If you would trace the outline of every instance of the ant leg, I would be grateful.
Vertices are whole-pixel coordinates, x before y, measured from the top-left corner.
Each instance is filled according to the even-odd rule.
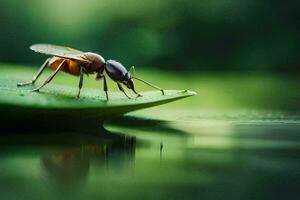
[[[106,100],[108,100],[108,91],[107,93],[108,90],[107,83],[105,75],[103,75],[104,86],[104,90],[106,94]]]
[[[137,93],[137,97],[142,97],[142,95],[136,91],[136,90],[132,88],[132,90],[136,95]]]
[[[84,67],[80,66],[80,76],[79,85],[79,89],[77,94],[77,98],[81,97],[80,96],[81,89],[83,84],[83,74],[84,76],[83,72],[83,68]]]
[[[35,83],[38,78],[42,73],[47,66],[50,60],[50,58],[48,58],[41,66],[39,70],[36,75],[35,75],[31,81],[26,82],[22,83],[18,83],[17,86],[23,86]]]
[[[118,87],[120,91],[122,91],[125,95],[127,97],[130,99],[131,99],[131,97],[127,95],[121,84],[117,82]]]
[[[150,83],[145,81],[141,79],[136,77],[132,77],[132,78],[144,83],[152,87],[161,91],[162,93],[163,96],[165,94],[163,89]]]
[[[39,90],[51,81],[58,72],[64,65],[65,63],[65,59],[58,67],[54,72],[55,73],[51,74],[41,86],[30,91],[33,92],[39,92]]]

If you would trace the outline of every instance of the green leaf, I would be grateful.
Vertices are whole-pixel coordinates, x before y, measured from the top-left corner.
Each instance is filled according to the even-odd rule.
[[[85,119],[98,119],[117,116],[132,111],[159,105],[167,103],[187,97],[195,95],[195,92],[184,90],[166,90],[163,96],[160,91],[151,91],[141,92],[142,97],[129,99],[122,93],[118,91],[109,91],[109,100],[106,101],[104,92],[100,89],[83,88],[80,99],[75,98],[78,90],[77,85],[71,86],[60,84],[51,83],[44,87],[39,93],[35,92],[29,92],[29,90],[41,84],[41,80],[45,80],[45,76],[34,85],[22,87],[18,87],[15,85],[19,82],[31,80],[34,75],[34,71],[31,68],[19,67],[12,65],[0,65],[0,111],[5,119],[28,118],[41,120],[42,119],[52,119],[63,120],[68,118]],[[65,81],[68,83],[69,76],[64,76]]]

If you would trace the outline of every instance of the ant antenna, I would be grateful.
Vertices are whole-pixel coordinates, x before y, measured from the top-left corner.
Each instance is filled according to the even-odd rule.
[[[132,78],[144,83],[152,87],[161,91],[162,93],[163,96],[165,94],[163,89],[148,82],[146,82],[146,81],[136,77],[132,77]]]

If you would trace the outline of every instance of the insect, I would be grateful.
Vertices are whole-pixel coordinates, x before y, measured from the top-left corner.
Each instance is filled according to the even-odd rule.
[[[17,86],[23,86],[35,83],[42,73],[47,66],[50,66],[54,71],[40,86],[30,91],[37,92],[51,81],[60,70],[64,72],[72,75],[79,76],[79,87],[77,95],[78,99],[80,96],[81,89],[83,85],[83,78],[85,73],[87,75],[92,74],[96,74],[96,80],[100,80],[103,79],[104,83],[103,87],[106,95],[106,100],[108,100],[108,89],[106,77],[104,74],[104,72],[115,82],[117,83],[119,90],[123,92],[127,98],[131,98],[125,91],[122,86],[122,84],[126,86],[134,92],[138,97],[142,95],[135,90],[135,86],[133,80],[134,79],[139,81],[161,91],[164,96],[164,91],[163,89],[141,79],[131,75],[129,71],[120,63],[114,60],[106,60],[100,55],[95,53],[87,52],[83,52],[72,48],[61,46],[54,45],[50,44],[37,44],[30,46],[30,49],[36,52],[44,54],[50,55],[51,57],[47,59],[41,66],[37,73],[31,81],[26,82],[22,83],[18,83]]]

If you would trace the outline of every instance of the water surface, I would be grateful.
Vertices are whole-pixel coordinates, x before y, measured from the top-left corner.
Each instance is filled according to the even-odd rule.
[[[290,113],[252,112],[246,111],[221,113],[202,111],[187,112],[177,120],[170,120],[164,115],[157,119],[141,117],[145,111],[150,117],[152,113],[146,110],[139,113],[127,115],[105,123],[104,128],[98,127],[77,132],[65,130],[58,133],[51,130],[33,129],[25,135],[22,131],[7,132],[1,140],[0,169],[0,188],[1,196],[5,199],[158,199],[276,199],[296,198],[299,194],[298,187],[300,183],[300,119],[299,115]],[[175,114],[177,110],[171,109]]]

